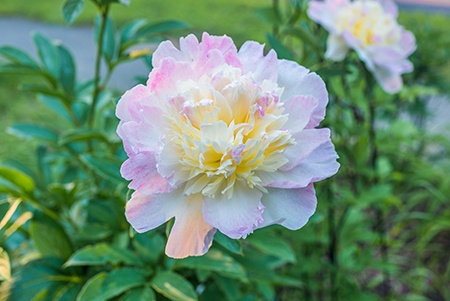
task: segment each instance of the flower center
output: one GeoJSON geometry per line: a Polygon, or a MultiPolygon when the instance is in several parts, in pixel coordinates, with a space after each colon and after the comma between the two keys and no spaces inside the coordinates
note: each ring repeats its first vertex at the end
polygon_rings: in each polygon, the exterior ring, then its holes
{"type": "Polygon", "coordinates": [[[289,131],[282,129],[289,116],[284,113],[283,105],[278,101],[282,91],[275,83],[268,81],[258,84],[252,79],[251,74],[242,75],[240,69],[224,65],[211,74],[202,76],[199,81],[184,81],[177,84],[177,96],[172,99],[168,108],[167,123],[170,128],[170,134],[165,137],[162,155],[166,152],[173,154],[181,172],[173,175],[176,184],[185,184],[184,191],[186,195],[200,193],[209,197],[214,197],[219,193],[231,198],[233,194],[233,188],[236,181],[241,181],[251,187],[266,192],[256,171],[274,172],[289,161],[283,154],[286,147],[295,143],[289,131]]]}
{"type": "Polygon", "coordinates": [[[399,29],[397,24],[393,18],[389,14],[385,13],[380,3],[373,1],[356,1],[351,3],[346,7],[349,9],[342,9],[338,12],[337,21],[337,27],[340,32],[347,31],[351,33],[356,38],[361,42],[362,46],[368,46],[374,44],[378,44],[391,45],[396,43],[400,36],[398,33],[399,29]]]}

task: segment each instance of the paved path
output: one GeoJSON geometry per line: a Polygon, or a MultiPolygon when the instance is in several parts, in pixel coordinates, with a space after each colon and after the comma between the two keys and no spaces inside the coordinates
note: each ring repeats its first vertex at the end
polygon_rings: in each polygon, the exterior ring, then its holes
{"type": "MultiPolygon", "coordinates": [[[[36,52],[32,40],[31,32],[39,32],[51,39],[55,39],[59,40],[71,50],[76,60],[78,70],[78,79],[85,80],[91,78],[94,72],[95,50],[91,28],[85,27],[72,27],[60,25],[53,25],[32,21],[14,18],[8,18],[0,17],[0,45],[12,45],[23,49],[32,50],[35,55],[36,52]]],[[[122,90],[127,90],[135,83],[134,76],[147,76],[148,69],[140,60],[119,66],[111,79],[110,85],[122,90]]],[[[450,119],[450,102],[445,97],[434,97],[429,101],[430,109],[435,114],[428,127],[431,132],[445,132],[450,133],[449,129],[450,119]]],[[[418,4],[429,0],[398,0],[398,1],[409,2],[416,1],[417,6],[418,4]]],[[[431,1],[450,1],[450,0],[430,0],[431,1]]]]}

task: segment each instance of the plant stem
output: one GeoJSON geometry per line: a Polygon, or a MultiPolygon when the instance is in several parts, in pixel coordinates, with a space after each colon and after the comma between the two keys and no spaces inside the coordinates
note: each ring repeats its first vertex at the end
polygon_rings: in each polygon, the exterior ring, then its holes
{"type": "MultiPolygon", "coordinates": [[[[374,184],[378,183],[378,177],[376,174],[376,165],[378,158],[378,148],[376,142],[376,131],[375,126],[376,116],[374,99],[373,94],[374,81],[370,73],[366,69],[367,89],[367,94],[369,102],[369,145],[370,149],[369,160],[369,164],[374,174],[371,182],[374,184]]],[[[386,265],[389,260],[389,249],[387,239],[386,219],[383,213],[383,208],[375,208],[377,224],[376,229],[378,232],[380,240],[380,251],[382,260],[386,265]]],[[[384,275],[383,294],[387,299],[385,300],[391,300],[390,279],[390,272],[385,268],[383,272],[384,275]]]]}
{"type": "Polygon", "coordinates": [[[88,128],[93,128],[95,117],[95,112],[98,99],[101,90],[100,81],[101,62],[103,46],[105,29],[106,29],[106,23],[108,15],[109,9],[109,5],[107,4],[99,7],[101,16],[101,21],[99,33],[98,37],[97,52],[96,57],[94,79],[94,88],[92,102],[89,115],[88,124],[88,128]]]}
{"type": "Polygon", "coordinates": [[[327,190],[327,197],[329,201],[328,212],[328,233],[329,237],[328,252],[328,256],[331,264],[330,277],[330,300],[339,300],[339,295],[337,291],[338,286],[336,282],[337,278],[337,274],[339,269],[338,256],[337,254],[338,250],[338,238],[335,219],[335,208],[333,195],[330,187],[328,185],[327,190]]]}

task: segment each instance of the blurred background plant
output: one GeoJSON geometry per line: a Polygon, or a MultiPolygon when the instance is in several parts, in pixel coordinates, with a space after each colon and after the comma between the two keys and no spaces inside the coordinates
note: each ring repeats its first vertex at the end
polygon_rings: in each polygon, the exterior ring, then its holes
{"type": "Polygon", "coordinates": [[[53,22],[87,22],[97,14],[93,27],[97,48],[93,80],[80,80],[71,50],[37,32],[33,36],[35,54],[9,46],[0,46],[0,85],[3,126],[9,125],[8,132],[24,140],[2,140],[0,175],[0,300],[348,300],[450,300],[450,267],[448,251],[450,244],[450,187],[449,134],[431,134],[427,127],[433,119],[427,103],[431,96],[448,95],[450,84],[450,37],[447,16],[418,13],[401,13],[400,23],[415,34],[419,48],[411,57],[416,71],[404,77],[406,85],[400,94],[389,96],[377,86],[354,54],[338,64],[324,61],[326,32],[306,16],[307,1],[237,1],[173,1],[66,0],[60,15],[61,3],[41,0],[39,5],[29,5],[29,1],[5,0],[0,12],[21,14],[53,22]],[[110,76],[118,65],[139,59],[150,68],[151,54],[147,51],[135,52],[133,46],[154,44],[164,38],[203,30],[216,34],[228,34],[241,43],[246,39],[266,40],[281,58],[293,59],[319,73],[327,83],[330,99],[325,124],[331,128],[342,167],[338,175],[317,186],[319,205],[317,212],[303,229],[293,232],[275,226],[260,230],[243,240],[236,241],[218,233],[212,248],[205,256],[176,260],[164,256],[166,227],[143,234],[132,232],[124,217],[123,210],[128,193],[127,182],[120,177],[119,168],[126,156],[115,132],[117,121],[114,115],[115,103],[123,92],[109,85],[110,76]],[[12,123],[26,115],[35,123],[12,123]],[[11,88],[19,84],[22,88],[20,93],[11,88]]]}

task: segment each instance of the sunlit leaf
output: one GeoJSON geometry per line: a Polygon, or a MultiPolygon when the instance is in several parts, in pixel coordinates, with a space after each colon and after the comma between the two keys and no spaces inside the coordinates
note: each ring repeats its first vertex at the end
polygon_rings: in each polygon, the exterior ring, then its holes
{"type": "Polygon", "coordinates": [[[189,301],[193,301],[198,300],[198,298],[193,287],[191,283],[184,278],[178,274],[171,271],[162,271],[157,274],[151,281],[151,286],[159,293],[171,300],[177,301],[178,300],[189,301]]]}

